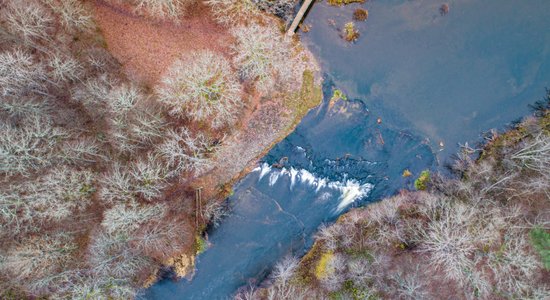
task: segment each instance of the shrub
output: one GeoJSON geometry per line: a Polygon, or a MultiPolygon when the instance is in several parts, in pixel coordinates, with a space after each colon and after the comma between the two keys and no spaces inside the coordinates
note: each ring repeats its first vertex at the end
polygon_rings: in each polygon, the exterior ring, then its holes
{"type": "Polygon", "coordinates": [[[68,32],[92,32],[95,28],[93,17],[88,9],[84,6],[83,2],[76,0],[41,0],[50,7],[50,9],[60,17],[60,22],[68,32]]]}
{"type": "Polygon", "coordinates": [[[44,82],[47,78],[45,69],[41,63],[35,61],[35,58],[27,52],[19,49],[11,50],[0,53],[0,92],[1,96],[19,96],[31,92],[47,95],[44,85],[44,82]]]}
{"type": "Polygon", "coordinates": [[[80,62],[70,56],[59,53],[54,53],[47,61],[47,65],[50,70],[50,77],[58,84],[75,82],[83,77],[84,70],[80,62]]]}
{"type": "Polygon", "coordinates": [[[107,203],[111,204],[118,203],[127,203],[136,197],[140,196],[147,200],[152,200],[160,195],[166,184],[167,174],[167,170],[158,162],[154,156],[149,155],[145,158],[133,163],[128,167],[123,167],[120,163],[116,162],[111,170],[101,180],[102,186],[100,192],[101,199],[107,203]]]}
{"type": "Polygon", "coordinates": [[[78,248],[70,236],[63,234],[57,235],[43,235],[25,239],[19,244],[8,250],[0,263],[0,268],[4,274],[9,274],[21,281],[32,281],[53,275],[60,271],[72,261],[74,252],[78,248]]]}
{"type": "Polygon", "coordinates": [[[24,119],[31,119],[36,117],[47,116],[51,108],[47,99],[41,99],[35,96],[5,96],[0,98],[0,111],[4,112],[8,117],[13,120],[24,119]]]}
{"type": "Polygon", "coordinates": [[[246,80],[256,81],[255,85],[258,90],[264,94],[268,94],[276,88],[286,88],[290,79],[298,77],[289,75],[300,67],[300,62],[295,60],[292,52],[293,48],[291,41],[283,37],[273,29],[261,27],[254,23],[253,25],[245,27],[237,27],[232,32],[236,39],[236,44],[231,47],[234,53],[234,63],[237,67],[240,76],[246,80]]]}
{"type": "Polygon", "coordinates": [[[93,192],[95,191],[93,177],[91,173],[86,171],[77,171],[62,167],[51,171],[33,181],[27,182],[23,184],[12,185],[4,192],[0,192],[0,225],[7,230],[2,234],[11,235],[15,235],[22,232],[35,231],[39,230],[42,224],[47,221],[59,221],[71,217],[75,213],[83,211],[90,205],[93,192]]]}
{"type": "MultiPolygon", "coordinates": [[[[136,87],[132,85],[120,85],[112,88],[106,96],[105,100],[110,118],[107,120],[112,130],[108,132],[112,145],[123,153],[132,153],[138,149],[148,145],[155,140],[163,137],[163,127],[166,125],[159,113],[155,111],[154,103],[140,90],[136,87]]],[[[101,90],[97,92],[101,93],[101,90]]]]}
{"type": "Polygon", "coordinates": [[[59,128],[53,127],[49,121],[37,117],[33,117],[23,123],[19,128],[11,125],[0,123],[0,173],[10,176],[18,174],[27,176],[31,172],[50,165],[56,157],[55,151],[60,141],[67,138],[68,134],[59,128]]]}
{"type": "Polygon", "coordinates": [[[144,205],[140,206],[133,201],[128,204],[118,204],[105,211],[103,220],[101,224],[108,234],[118,233],[117,232],[130,234],[141,227],[140,226],[154,219],[163,219],[167,210],[165,206],[161,204],[151,205],[144,205]]]}
{"type": "Polygon", "coordinates": [[[426,190],[427,188],[427,186],[430,180],[430,172],[427,170],[423,170],[425,171],[422,171],[418,178],[415,180],[414,185],[417,190],[426,190]]]}
{"type": "Polygon", "coordinates": [[[92,275],[97,282],[92,290],[97,294],[109,296],[118,299],[130,299],[136,297],[136,285],[133,279],[140,272],[149,268],[154,265],[150,259],[140,253],[138,249],[130,246],[130,237],[124,233],[115,233],[111,234],[100,231],[93,235],[89,247],[87,260],[92,271],[92,275]]]}
{"type": "Polygon", "coordinates": [[[213,128],[218,128],[232,124],[236,121],[236,117],[242,104],[241,97],[241,89],[236,79],[227,60],[220,55],[210,51],[202,51],[193,53],[176,61],[162,79],[162,83],[158,89],[159,99],[170,107],[170,114],[178,116],[187,116],[196,121],[206,121],[213,128]]]}
{"type": "Polygon", "coordinates": [[[355,25],[353,22],[349,22],[345,24],[344,29],[344,39],[349,42],[354,42],[358,39],[360,35],[358,31],[355,27],[355,25]]]}
{"type": "Polygon", "coordinates": [[[48,41],[54,29],[54,18],[44,6],[35,1],[27,1],[23,2],[19,1],[7,1],[7,6],[4,13],[0,17],[5,20],[6,27],[10,33],[19,37],[27,44],[35,44],[37,41],[42,40],[48,41]]]}
{"type": "Polygon", "coordinates": [[[206,2],[211,8],[215,18],[220,23],[226,25],[235,25],[248,22],[257,18],[260,17],[260,11],[258,6],[255,2],[255,0],[206,0],[206,2]]]}

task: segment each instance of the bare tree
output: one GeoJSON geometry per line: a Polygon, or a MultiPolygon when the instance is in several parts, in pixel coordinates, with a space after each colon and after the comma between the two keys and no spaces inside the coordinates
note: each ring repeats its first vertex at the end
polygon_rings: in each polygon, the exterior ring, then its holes
{"type": "Polygon", "coordinates": [[[160,145],[157,150],[158,154],[166,163],[166,167],[172,170],[172,176],[176,176],[183,172],[194,172],[196,176],[201,174],[213,167],[210,156],[215,149],[213,142],[208,139],[205,135],[201,134],[194,136],[185,128],[181,128],[177,131],[171,130],[166,134],[165,142],[160,145]]]}
{"type": "Polygon", "coordinates": [[[257,24],[253,24],[248,26],[241,26],[233,29],[232,32],[236,39],[236,43],[231,47],[234,54],[233,62],[238,69],[239,75],[246,80],[255,81],[256,88],[265,95],[270,95],[275,89],[282,89],[285,91],[296,86],[291,81],[301,78],[303,72],[306,68],[307,63],[301,52],[295,48],[291,40],[287,37],[282,35],[273,28],[269,27],[263,27],[257,24]]]}
{"type": "Polygon", "coordinates": [[[33,117],[18,127],[11,125],[0,123],[0,173],[10,176],[17,174],[28,175],[32,172],[44,167],[50,165],[55,157],[55,150],[60,141],[67,138],[68,134],[59,128],[52,126],[49,121],[38,117],[33,117]]]}
{"type": "Polygon", "coordinates": [[[241,94],[241,88],[236,79],[236,75],[232,71],[228,61],[222,55],[209,51],[195,52],[176,61],[164,76],[161,84],[157,89],[161,101],[170,107],[170,114],[177,116],[187,116],[196,121],[206,122],[213,128],[218,128],[235,123],[238,114],[242,105],[241,94]]]}

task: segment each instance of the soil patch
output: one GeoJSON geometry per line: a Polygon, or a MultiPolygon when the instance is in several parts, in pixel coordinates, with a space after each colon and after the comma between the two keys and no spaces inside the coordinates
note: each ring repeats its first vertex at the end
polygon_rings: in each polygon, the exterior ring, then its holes
{"type": "Polygon", "coordinates": [[[232,37],[226,28],[217,24],[210,15],[210,9],[203,4],[198,4],[191,8],[186,16],[181,17],[178,24],[171,22],[157,22],[135,14],[130,7],[123,5],[115,5],[99,0],[95,0],[94,5],[95,20],[105,39],[107,48],[122,65],[129,78],[149,86],[153,86],[172,63],[176,59],[183,54],[198,50],[208,49],[222,53],[228,57],[232,37]]]}

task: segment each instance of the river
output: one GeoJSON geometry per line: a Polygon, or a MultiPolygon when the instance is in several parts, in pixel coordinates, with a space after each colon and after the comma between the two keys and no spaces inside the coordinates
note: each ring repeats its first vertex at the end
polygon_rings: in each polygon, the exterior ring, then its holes
{"type": "Polygon", "coordinates": [[[274,264],[286,255],[303,255],[311,244],[314,233],[321,224],[331,222],[352,206],[363,205],[405,189],[412,189],[414,179],[423,169],[444,170],[445,165],[457,151],[459,143],[468,143],[474,148],[482,139],[482,133],[494,128],[502,129],[511,122],[529,113],[529,105],[540,99],[550,84],[550,3],[546,0],[464,0],[448,1],[450,12],[443,16],[439,9],[443,2],[432,0],[374,0],[361,4],[333,8],[322,2],[315,3],[304,23],[311,25],[311,32],[301,34],[303,41],[319,60],[325,75],[323,104],[309,113],[292,133],[269,152],[256,169],[234,186],[235,193],[227,200],[232,212],[219,227],[208,231],[210,248],[197,258],[196,271],[192,280],[162,280],[144,292],[143,299],[228,299],[239,287],[257,284],[267,275],[274,264]],[[355,23],[361,35],[356,43],[351,44],[341,39],[341,28],[352,19],[353,9],[363,7],[369,10],[368,21],[355,23]],[[335,87],[347,94],[348,100],[329,105],[335,87]],[[414,176],[402,177],[404,169],[409,169],[414,176]]]}

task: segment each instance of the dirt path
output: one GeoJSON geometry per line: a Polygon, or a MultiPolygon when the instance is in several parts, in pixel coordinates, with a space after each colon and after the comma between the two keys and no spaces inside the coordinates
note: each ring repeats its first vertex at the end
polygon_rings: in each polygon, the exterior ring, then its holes
{"type": "Polygon", "coordinates": [[[203,5],[198,5],[192,8],[187,16],[182,17],[179,24],[168,22],[155,22],[133,14],[131,8],[123,6],[115,6],[101,0],[95,0],[94,5],[95,19],[106,41],[108,49],[112,54],[123,66],[125,71],[130,79],[152,86],[157,82],[164,71],[170,66],[173,61],[183,54],[191,51],[207,49],[228,55],[232,37],[226,29],[213,21],[208,8],[203,5]]]}

